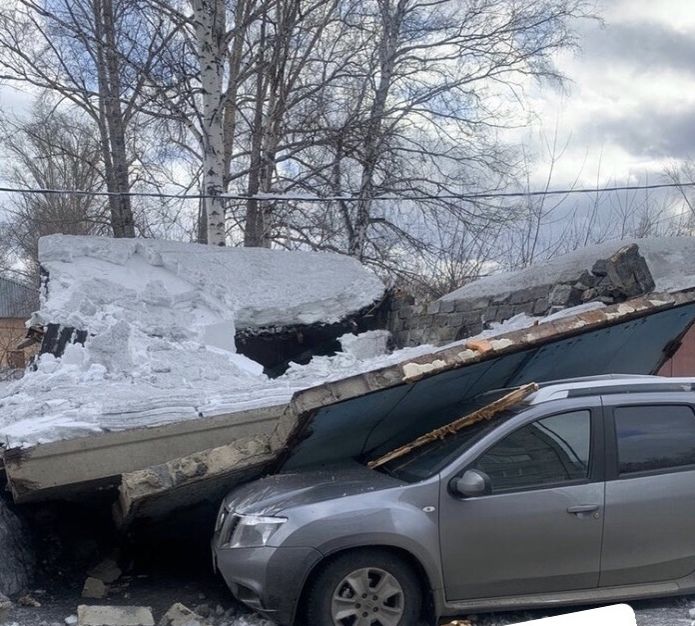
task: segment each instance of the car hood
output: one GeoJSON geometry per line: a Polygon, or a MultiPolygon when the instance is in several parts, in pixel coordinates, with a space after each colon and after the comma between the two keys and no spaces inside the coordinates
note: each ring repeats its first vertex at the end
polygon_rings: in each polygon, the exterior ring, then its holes
{"type": "Polygon", "coordinates": [[[290,508],[312,504],[336,498],[371,492],[401,486],[403,482],[355,462],[351,462],[332,467],[273,475],[239,486],[226,497],[224,503],[228,510],[241,514],[264,515],[276,515],[290,508]]]}

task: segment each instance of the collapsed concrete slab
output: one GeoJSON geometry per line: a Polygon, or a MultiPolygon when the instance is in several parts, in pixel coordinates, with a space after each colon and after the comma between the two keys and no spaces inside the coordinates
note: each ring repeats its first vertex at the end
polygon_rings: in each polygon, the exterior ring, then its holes
{"type": "Polygon", "coordinates": [[[183,457],[169,462],[124,474],[119,490],[119,498],[114,510],[116,521],[121,526],[128,525],[135,517],[160,517],[179,507],[184,507],[204,501],[220,502],[231,484],[240,483],[259,475],[269,468],[275,457],[270,445],[270,436],[259,436],[251,438],[244,438],[233,443],[183,457]]]}
{"type": "Polygon", "coordinates": [[[695,322],[695,293],[646,296],[608,307],[584,311],[557,321],[542,323],[488,339],[459,342],[407,361],[312,388],[295,395],[272,433],[255,441],[256,449],[248,451],[248,442],[238,442],[170,462],[162,466],[124,474],[117,507],[119,519],[127,523],[140,516],[159,516],[209,497],[219,498],[224,489],[267,472],[289,470],[332,463],[348,457],[367,462],[461,416],[476,397],[491,390],[564,378],[615,373],[653,375],[676,348],[680,339],[695,322]],[[180,474],[177,468],[196,468],[180,474]]]}
{"type": "Polygon", "coordinates": [[[152,428],[142,428],[118,432],[98,434],[24,448],[11,448],[4,451],[4,462],[9,486],[16,502],[21,503],[52,499],[68,499],[85,493],[116,487],[120,482],[122,474],[142,469],[213,447],[222,442],[231,442],[250,436],[270,435],[287,405],[267,407],[170,424],[152,428]]]}

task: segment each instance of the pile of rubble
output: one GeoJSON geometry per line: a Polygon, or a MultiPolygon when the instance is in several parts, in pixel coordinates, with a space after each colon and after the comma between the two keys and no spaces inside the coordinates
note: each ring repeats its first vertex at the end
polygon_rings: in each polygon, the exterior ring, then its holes
{"type": "Polygon", "coordinates": [[[31,547],[32,543],[27,528],[20,518],[11,509],[1,496],[0,499],[0,618],[3,610],[3,594],[9,595],[16,594],[27,587],[33,571],[34,556],[31,547]]]}
{"type": "Polygon", "coordinates": [[[151,608],[146,606],[136,606],[80,605],[74,620],[69,618],[70,622],[66,621],[67,626],[71,626],[70,621],[79,626],[156,626],[190,626],[271,626],[270,621],[258,619],[248,620],[246,616],[234,608],[226,610],[218,604],[214,609],[207,604],[200,604],[191,609],[180,603],[174,603],[156,623],[151,608]]]}

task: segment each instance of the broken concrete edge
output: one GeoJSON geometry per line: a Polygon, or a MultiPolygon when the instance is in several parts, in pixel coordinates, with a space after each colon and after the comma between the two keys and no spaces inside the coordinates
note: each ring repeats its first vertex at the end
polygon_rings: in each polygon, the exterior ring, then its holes
{"type": "Polygon", "coordinates": [[[261,474],[275,456],[270,444],[270,437],[261,435],[239,439],[229,444],[199,452],[164,463],[128,473],[122,474],[118,499],[113,508],[114,519],[119,527],[128,526],[137,516],[142,503],[156,497],[162,493],[170,494],[174,491],[203,480],[209,480],[246,472],[253,474],[261,474]]]}
{"type": "Polygon", "coordinates": [[[199,451],[213,448],[218,442],[233,440],[243,437],[272,432],[278,419],[286,409],[286,404],[272,406],[177,422],[161,426],[87,435],[71,439],[24,448],[0,449],[8,482],[15,502],[22,503],[70,495],[72,485],[89,483],[100,489],[117,487],[121,474],[155,465],[199,451]]]}
{"type": "Polygon", "coordinates": [[[481,351],[470,349],[468,339],[448,345],[411,360],[324,384],[301,391],[294,395],[287,410],[283,414],[271,436],[271,446],[273,450],[291,447],[306,437],[305,430],[316,410],[360,396],[403,384],[409,384],[444,371],[495,358],[522,348],[532,347],[645,316],[652,313],[695,302],[695,290],[681,293],[652,294],[636,298],[619,304],[582,312],[557,320],[542,322],[528,328],[501,334],[487,340],[486,349],[481,351]]]}

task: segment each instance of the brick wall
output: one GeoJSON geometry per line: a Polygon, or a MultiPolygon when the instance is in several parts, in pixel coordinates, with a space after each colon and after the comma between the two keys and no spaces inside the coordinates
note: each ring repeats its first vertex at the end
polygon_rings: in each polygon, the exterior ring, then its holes
{"type": "Polygon", "coordinates": [[[0,368],[23,369],[30,354],[23,351],[17,351],[14,347],[24,338],[26,331],[24,324],[25,320],[16,318],[0,318],[0,368]]]}
{"type": "MultiPolygon", "coordinates": [[[[416,304],[407,296],[394,297],[390,305],[387,324],[397,347],[413,346],[428,343],[439,345],[474,335],[480,332],[492,322],[501,322],[521,313],[537,316],[542,316],[569,307],[593,301],[611,304],[651,292],[654,288],[654,282],[645,259],[641,256],[637,245],[633,244],[623,248],[607,259],[597,259],[591,270],[578,269],[576,275],[562,282],[545,284],[487,296],[454,300],[440,300],[427,304],[416,304]]],[[[537,271],[544,271],[541,265],[537,271]]]]}

